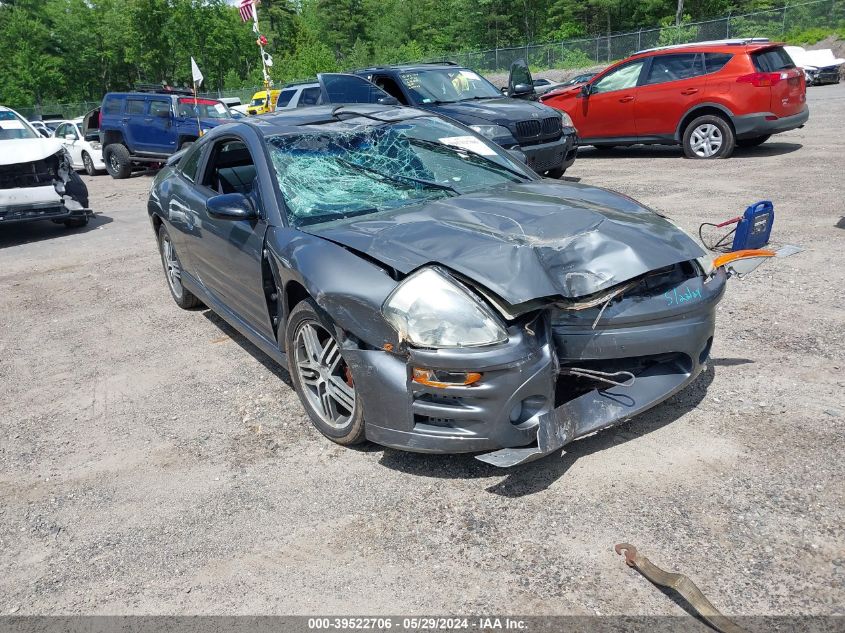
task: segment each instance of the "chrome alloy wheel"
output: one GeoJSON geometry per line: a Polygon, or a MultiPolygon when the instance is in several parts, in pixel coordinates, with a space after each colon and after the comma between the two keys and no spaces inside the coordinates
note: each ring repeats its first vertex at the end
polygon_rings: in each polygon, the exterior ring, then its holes
{"type": "Polygon", "coordinates": [[[313,321],[306,321],[300,325],[295,334],[294,364],[304,393],[314,411],[326,425],[338,429],[342,429],[350,424],[355,414],[357,400],[351,374],[340,353],[338,344],[325,328],[313,321]]]}
{"type": "Polygon", "coordinates": [[[164,234],[161,241],[161,250],[166,276],[172,292],[177,299],[181,299],[183,294],[183,287],[181,281],[181,268],[179,260],[168,234],[164,234]]]}
{"type": "Polygon", "coordinates": [[[690,145],[693,152],[698,156],[702,158],[709,158],[718,153],[722,146],[723,142],[723,136],[721,131],[717,126],[710,123],[705,123],[695,128],[690,137],[690,145]]]}

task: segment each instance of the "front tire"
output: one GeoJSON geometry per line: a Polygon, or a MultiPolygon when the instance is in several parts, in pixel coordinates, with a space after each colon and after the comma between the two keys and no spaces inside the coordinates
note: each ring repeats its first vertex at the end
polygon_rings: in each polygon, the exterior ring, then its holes
{"type": "Polygon", "coordinates": [[[771,135],[764,135],[756,137],[743,139],[739,139],[736,141],[736,145],[741,148],[749,148],[756,147],[764,143],[769,139],[771,135]]]}
{"type": "Polygon", "coordinates": [[[131,174],[131,159],[129,151],[127,147],[119,143],[107,145],[103,152],[104,161],[108,172],[114,179],[123,179],[128,178],[131,174]]]}
{"type": "Polygon", "coordinates": [[[158,234],[159,250],[166,278],[172,297],[179,307],[186,309],[192,309],[202,305],[199,299],[184,287],[181,280],[182,270],[181,264],[168,232],[163,224],[159,229],[158,234]]]}
{"type": "Polygon", "coordinates": [[[82,159],[84,168],[86,172],[89,176],[94,176],[97,174],[97,170],[95,169],[93,161],[90,156],[87,152],[82,152],[82,159]]]}
{"type": "Polygon", "coordinates": [[[365,441],[364,413],[360,398],[355,388],[351,369],[343,358],[340,345],[335,336],[335,328],[330,318],[310,299],[305,299],[295,306],[289,317],[285,333],[285,341],[291,376],[298,395],[313,425],[327,438],[340,445],[353,445],[365,441]]]}
{"type": "Polygon", "coordinates": [[[728,122],[720,116],[712,115],[705,115],[695,119],[688,124],[683,135],[682,143],[685,156],[692,159],[704,159],[727,158],[733,153],[735,145],[735,136],[732,128],[728,122]]]}

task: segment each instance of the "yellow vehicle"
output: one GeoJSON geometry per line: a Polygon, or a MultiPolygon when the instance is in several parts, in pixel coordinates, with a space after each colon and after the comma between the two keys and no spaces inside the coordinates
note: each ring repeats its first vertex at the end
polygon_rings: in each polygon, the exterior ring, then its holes
{"type": "Polygon", "coordinates": [[[262,90],[254,94],[247,109],[247,115],[254,115],[272,112],[275,110],[276,103],[280,94],[281,90],[262,90]],[[268,92],[270,98],[268,103],[268,92]]]}

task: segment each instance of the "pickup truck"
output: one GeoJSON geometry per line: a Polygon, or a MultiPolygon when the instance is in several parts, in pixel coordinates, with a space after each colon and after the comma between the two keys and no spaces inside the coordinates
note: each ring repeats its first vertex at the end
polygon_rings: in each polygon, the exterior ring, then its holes
{"type": "Polygon", "coordinates": [[[103,100],[99,115],[100,136],[106,169],[113,178],[120,179],[130,177],[133,167],[167,162],[167,158],[194,142],[207,130],[233,120],[228,108],[221,102],[215,99],[195,98],[188,93],[164,92],[130,92],[126,93],[107,93],[103,100]]]}

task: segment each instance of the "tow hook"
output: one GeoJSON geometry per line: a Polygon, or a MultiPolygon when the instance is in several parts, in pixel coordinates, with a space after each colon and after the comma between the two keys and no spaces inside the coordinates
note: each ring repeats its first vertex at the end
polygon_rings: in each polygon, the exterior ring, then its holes
{"type": "Polygon", "coordinates": [[[683,574],[664,571],[649,561],[649,559],[639,554],[635,546],[627,543],[619,543],[614,548],[617,554],[624,555],[626,564],[641,573],[647,580],[656,585],[673,589],[684,598],[707,623],[722,633],[747,633],[744,629],[738,626],[725,616],[709,601],[689,577],[683,574]]]}

